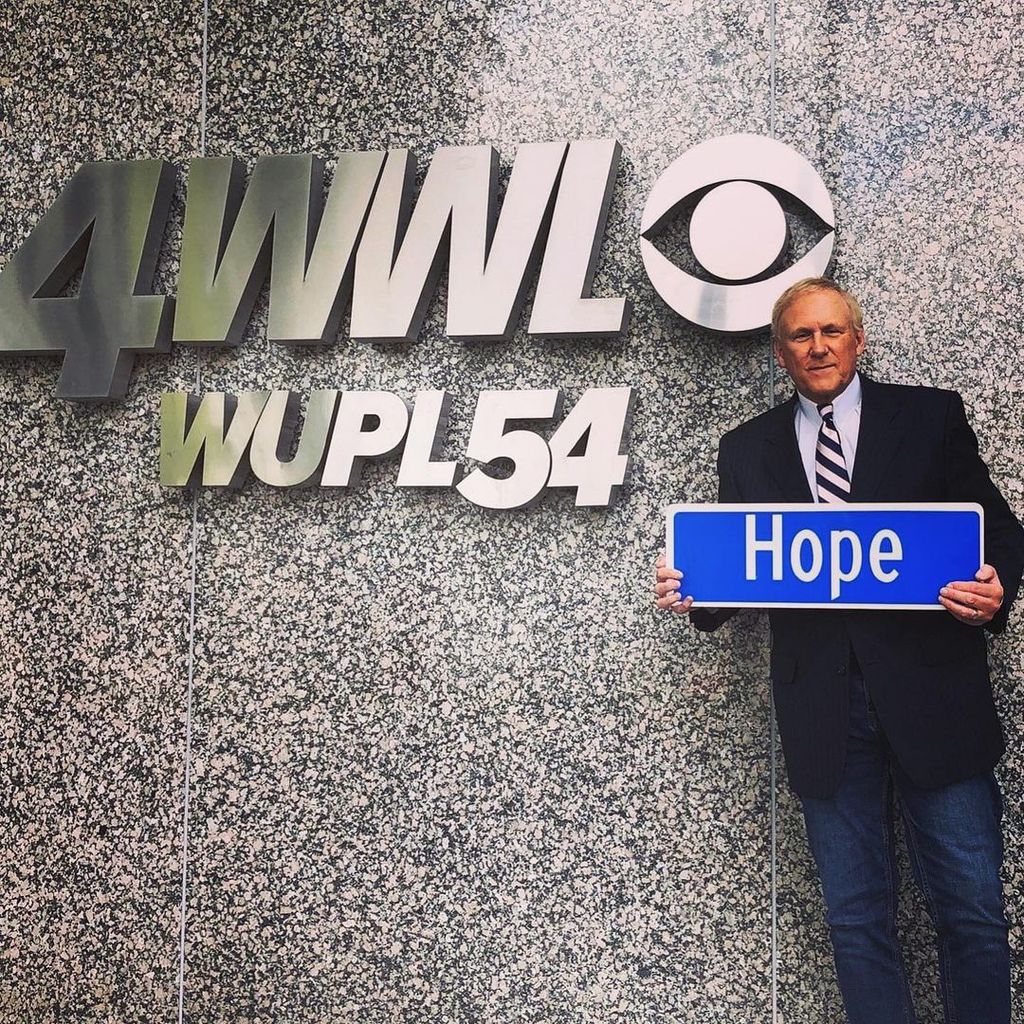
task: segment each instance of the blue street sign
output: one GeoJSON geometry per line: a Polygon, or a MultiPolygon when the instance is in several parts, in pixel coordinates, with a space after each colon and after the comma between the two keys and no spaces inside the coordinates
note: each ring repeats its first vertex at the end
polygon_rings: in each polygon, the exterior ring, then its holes
{"type": "Polygon", "coordinates": [[[940,588],[953,580],[971,580],[984,561],[982,507],[974,503],[842,504],[787,503],[783,504],[682,504],[667,508],[667,563],[683,573],[681,594],[694,596],[694,606],[731,607],[785,607],[944,610],[938,599],[940,588]]]}

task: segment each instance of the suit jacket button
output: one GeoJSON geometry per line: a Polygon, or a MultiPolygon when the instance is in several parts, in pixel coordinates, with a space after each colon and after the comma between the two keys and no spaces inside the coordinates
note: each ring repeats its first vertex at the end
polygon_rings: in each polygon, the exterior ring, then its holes
{"type": "Polygon", "coordinates": [[[844,666],[840,666],[837,670],[837,676],[845,676],[847,673],[847,668],[844,664],[844,666]]]}

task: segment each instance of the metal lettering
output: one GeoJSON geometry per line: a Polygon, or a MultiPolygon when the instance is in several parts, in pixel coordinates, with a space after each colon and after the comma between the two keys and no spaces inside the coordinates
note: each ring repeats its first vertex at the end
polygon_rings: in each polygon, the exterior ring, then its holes
{"type": "Polygon", "coordinates": [[[160,480],[162,486],[177,487],[213,486],[240,487],[250,469],[245,457],[258,420],[271,393],[267,391],[240,393],[237,397],[215,392],[208,393],[201,399],[183,392],[163,393],[161,401],[160,480]],[[202,455],[201,472],[197,463],[202,455]]]}
{"type": "Polygon", "coordinates": [[[507,420],[538,419],[546,420],[558,416],[561,404],[560,392],[556,389],[536,390],[484,391],[480,394],[466,453],[469,458],[485,463],[508,459],[515,465],[510,476],[496,477],[486,472],[482,467],[474,470],[457,485],[458,492],[474,504],[493,509],[512,509],[524,507],[539,498],[545,488],[551,468],[551,453],[544,438],[533,432],[525,430],[506,431],[507,420]]]}
{"type": "MultiPolygon", "coordinates": [[[[503,201],[497,200],[497,152],[490,146],[443,147],[436,152],[417,202],[413,203],[414,162],[408,151],[342,152],[326,203],[322,192],[323,161],[308,153],[259,159],[246,189],[244,165],[231,158],[195,159],[190,167],[177,308],[167,296],[148,294],[173,189],[174,169],[163,161],[97,162],[83,165],[0,274],[0,353],[65,354],[56,392],[62,398],[93,400],[124,397],[136,350],[168,351],[171,341],[238,344],[266,276],[270,277],[268,340],[289,344],[318,344],[332,341],[349,298],[352,304],[351,337],[369,340],[412,340],[419,331],[439,275],[448,264],[446,332],[455,339],[511,339],[538,256],[543,252],[528,334],[566,337],[622,335],[631,310],[625,297],[597,298],[590,295],[622,150],[614,139],[522,144],[517,153],[503,201]],[[67,294],[79,268],[83,271],[78,294],[67,294]]],[[[774,296],[798,278],[826,272],[836,244],[833,205],[820,175],[798,152],[770,138],[740,134],[707,140],[674,160],[651,189],[641,222],[640,250],[650,281],[668,305],[694,323],[725,332],[747,332],[767,325],[774,296]],[[788,244],[788,228],[778,192],[787,191],[829,227],[825,236],[793,266],[774,273],[788,244]],[[689,234],[694,258],[716,281],[694,276],[671,263],[649,239],[690,198],[696,198],[689,234]]]]}
{"type": "Polygon", "coordinates": [[[552,458],[552,468],[547,484],[549,488],[572,487],[576,489],[575,506],[606,506],[610,504],[614,490],[624,484],[630,461],[624,450],[624,438],[632,416],[636,390],[630,387],[588,388],[558,428],[549,441],[552,458]]]}
{"type": "Polygon", "coordinates": [[[238,344],[251,315],[252,307],[270,269],[270,305],[268,331],[269,340],[299,344],[317,344],[332,341],[351,286],[353,255],[385,156],[381,152],[341,153],[327,205],[323,207],[323,161],[309,154],[265,157],[257,161],[248,188],[244,189],[244,165],[232,158],[198,158],[190,164],[188,200],[183,233],[178,303],[173,340],[181,342],[238,344]]]}
{"type": "Polygon", "coordinates": [[[402,446],[409,423],[409,408],[401,398],[393,393],[378,391],[351,391],[342,393],[325,467],[321,480],[321,486],[351,487],[358,483],[362,465],[366,458],[387,456],[402,446]],[[367,425],[367,420],[375,418],[379,421],[374,425],[367,425]]]}
{"type": "Polygon", "coordinates": [[[284,390],[272,392],[255,428],[250,449],[250,464],[255,477],[275,487],[301,487],[316,483],[319,478],[339,392],[334,389],[322,389],[311,392],[299,440],[294,455],[286,459],[291,451],[298,421],[299,397],[296,393],[284,390]]]}
{"type": "Polygon", "coordinates": [[[149,293],[176,176],[171,164],[158,160],[87,163],[78,170],[0,274],[0,351],[19,354],[65,353],[56,389],[56,396],[81,402],[125,397],[136,350],[167,352],[173,299],[149,293]],[[77,296],[60,296],[80,267],[83,271],[77,296]]]}
{"type": "MultiPolygon", "coordinates": [[[[646,272],[656,291],[673,310],[695,324],[726,333],[744,333],[769,325],[773,301],[789,286],[804,277],[824,275],[830,265],[835,243],[835,216],[831,199],[821,177],[809,162],[794,149],[774,139],[743,133],[710,139],[683,153],[662,173],[650,193],[642,215],[640,248],[646,272]],[[738,181],[753,182],[783,190],[801,201],[831,229],[813,248],[791,266],[761,280],[723,282],[703,280],[677,267],[649,239],[675,214],[680,204],[710,185],[734,184],[738,181]]],[[[755,249],[750,263],[743,257],[727,260],[724,274],[749,273],[751,263],[766,269],[775,262],[763,253],[773,247],[764,238],[748,239],[738,232],[754,231],[749,217],[731,221],[737,233],[728,237],[725,245],[741,254],[755,249]]],[[[777,201],[766,189],[741,190],[756,217],[768,225],[769,241],[779,239],[778,216],[782,213],[777,201]]],[[[691,233],[694,255],[706,258],[720,247],[710,245],[708,224],[702,224],[698,209],[693,212],[699,223],[691,233]]],[[[733,188],[733,200],[713,189],[701,200],[701,206],[736,201],[733,188]]],[[[724,231],[720,219],[716,228],[724,231]]]]}
{"type": "Polygon", "coordinates": [[[417,391],[397,481],[398,487],[446,488],[454,484],[460,471],[458,464],[453,461],[435,461],[440,453],[449,416],[451,397],[445,390],[417,391]]]}
{"type": "Polygon", "coordinates": [[[167,393],[162,397],[160,479],[163,486],[240,486],[250,468],[258,479],[275,487],[351,487],[358,483],[360,467],[367,458],[380,458],[402,449],[398,487],[447,488],[454,485],[462,496],[481,507],[515,510],[536,501],[548,487],[576,488],[576,506],[606,507],[625,480],[630,460],[623,451],[623,436],[632,413],[634,390],[630,387],[588,388],[547,442],[543,433],[525,429],[507,430],[510,423],[523,420],[548,420],[560,416],[562,401],[559,389],[485,391],[480,394],[466,451],[467,457],[483,464],[457,484],[462,469],[456,461],[439,459],[452,398],[445,390],[419,391],[410,418],[410,404],[391,392],[313,390],[298,440],[299,396],[287,390],[242,393],[237,397],[212,392],[202,398],[184,393],[167,393]]]}
{"type": "Polygon", "coordinates": [[[385,159],[384,152],[344,152],[339,155],[329,195],[307,266],[297,260],[272,261],[268,337],[271,341],[294,344],[331,342],[337,334],[339,321],[351,298],[354,256],[385,159]]]}
{"type": "Polygon", "coordinates": [[[567,146],[565,141],[519,145],[499,217],[495,224],[495,162],[491,170],[490,198],[486,219],[486,236],[482,233],[478,209],[469,210],[462,202],[453,205],[446,332],[451,338],[511,340],[520,316],[528,287],[538,264],[552,202],[567,146]]]}
{"type": "Polygon", "coordinates": [[[567,337],[580,335],[593,336],[619,335],[626,330],[631,307],[625,298],[591,298],[590,294],[616,178],[621,148],[616,140],[605,139],[573,142],[570,146],[562,174],[528,330],[530,334],[567,337]]]}
{"type": "Polygon", "coordinates": [[[525,297],[531,266],[535,264],[544,224],[566,148],[566,142],[520,145],[499,217],[495,219],[498,154],[491,146],[443,147],[436,152],[410,217],[415,161],[407,150],[390,151],[357,256],[350,336],[374,341],[413,340],[418,333],[447,255],[448,259],[448,297],[446,334],[460,339],[510,339],[525,297]]]}

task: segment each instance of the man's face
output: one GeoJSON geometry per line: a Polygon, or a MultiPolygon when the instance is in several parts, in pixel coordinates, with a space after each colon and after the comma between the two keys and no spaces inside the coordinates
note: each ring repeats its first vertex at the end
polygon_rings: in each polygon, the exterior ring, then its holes
{"type": "Polygon", "coordinates": [[[844,390],[854,376],[858,358],[865,349],[864,333],[852,326],[849,310],[842,296],[830,291],[812,291],[799,296],[783,314],[774,348],[777,364],[786,370],[799,393],[817,404],[829,403],[844,390]]]}

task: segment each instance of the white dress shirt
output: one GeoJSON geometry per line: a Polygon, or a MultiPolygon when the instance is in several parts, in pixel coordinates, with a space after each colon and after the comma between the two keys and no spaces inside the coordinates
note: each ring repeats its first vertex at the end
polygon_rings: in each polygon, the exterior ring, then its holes
{"type": "MultiPolygon", "coordinates": [[[[862,390],[859,376],[856,372],[845,390],[833,400],[833,419],[839,434],[848,476],[852,480],[861,416],[862,390]]],[[[798,393],[794,424],[801,457],[811,494],[818,501],[816,478],[816,445],[822,421],[815,403],[798,393]]]]}

